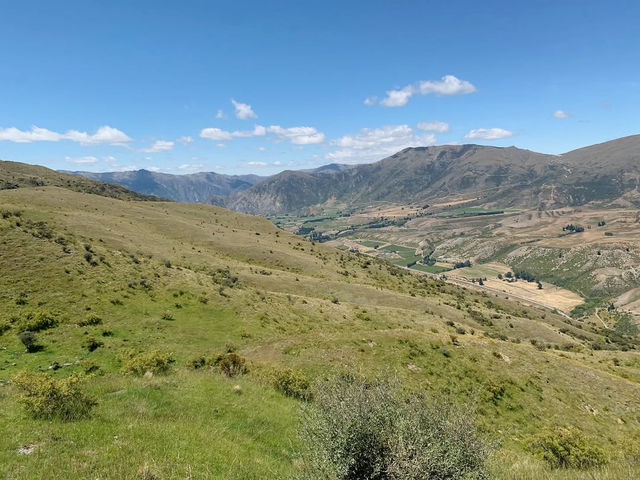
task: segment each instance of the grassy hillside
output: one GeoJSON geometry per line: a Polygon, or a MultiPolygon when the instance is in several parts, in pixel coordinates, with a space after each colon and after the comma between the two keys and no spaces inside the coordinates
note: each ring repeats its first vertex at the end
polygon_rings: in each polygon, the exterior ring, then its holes
{"type": "Polygon", "coordinates": [[[300,467],[299,412],[302,401],[282,393],[273,384],[288,368],[311,381],[334,372],[356,372],[367,376],[390,371],[409,389],[439,396],[474,409],[482,434],[496,447],[490,464],[496,479],[634,478],[638,476],[640,360],[632,338],[606,337],[598,330],[550,313],[415,275],[376,259],[345,253],[286,233],[264,219],[203,205],[156,202],[132,202],[48,186],[0,190],[0,430],[0,461],[6,478],[67,478],[295,478],[300,467]],[[74,421],[32,419],[18,402],[19,390],[11,379],[20,371],[42,371],[61,379],[77,372],[85,381],[83,388],[99,402],[88,418],[74,421]],[[535,433],[559,426],[580,428],[592,444],[602,447],[610,461],[601,471],[551,470],[526,450],[535,433]],[[174,361],[167,372],[138,376],[124,371],[133,354],[171,354],[174,361]],[[216,368],[200,367],[200,357],[211,358],[231,351],[247,360],[248,373],[228,378],[216,368]],[[27,354],[17,333],[34,318],[53,318],[37,335],[41,350],[27,354]]]}
{"type": "Polygon", "coordinates": [[[4,161],[0,160],[0,190],[4,190],[28,187],[43,186],[57,186],[79,192],[89,193],[126,200],[157,200],[157,197],[134,192],[118,185],[112,185],[69,174],[58,172],[45,167],[15,162],[4,161]]]}

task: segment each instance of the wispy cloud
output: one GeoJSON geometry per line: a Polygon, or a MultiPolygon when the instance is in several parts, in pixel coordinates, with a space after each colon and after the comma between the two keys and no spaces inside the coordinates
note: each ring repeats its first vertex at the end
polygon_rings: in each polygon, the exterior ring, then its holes
{"type": "Polygon", "coordinates": [[[507,138],[513,136],[514,134],[512,131],[500,128],[477,128],[469,131],[465,136],[466,139],[494,140],[507,138]]]}
{"type": "Polygon", "coordinates": [[[562,119],[569,118],[571,115],[568,113],[560,109],[555,111],[552,114],[552,116],[558,119],[562,119]]]}
{"type": "Polygon", "coordinates": [[[445,122],[439,121],[428,121],[426,122],[421,122],[417,124],[417,128],[424,131],[428,131],[440,133],[445,133],[449,132],[450,128],[449,124],[445,122]]]}
{"type": "Polygon", "coordinates": [[[380,100],[376,97],[369,97],[364,100],[365,105],[373,105],[378,104],[388,107],[398,107],[406,105],[413,95],[428,95],[432,94],[441,96],[471,94],[477,91],[476,87],[468,81],[459,79],[453,75],[445,75],[439,80],[435,80],[421,81],[411,84],[399,89],[394,89],[386,91],[386,96],[380,100]]]}
{"type": "Polygon", "coordinates": [[[97,157],[93,156],[74,157],[66,156],[65,159],[68,162],[78,164],[91,164],[96,163],[100,160],[97,157]]]}
{"type": "Polygon", "coordinates": [[[20,143],[26,143],[42,141],[57,142],[63,140],[73,141],[85,145],[110,144],[113,145],[124,145],[131,141],[131,138],[123,132],[115,128],[108,126],[101,126],[92,134],[75,130],[70,130],[65,133],[61,133],[34,126],[29,130],[21,130],[15,127],[0,129],[0,141],[10,141],[20,143]]]}
{"type": "Polygon", "coordinates": [[[150,147],[140,150],[146,153],[154,153],[171,150],[174,146],[174,142],[170,141],[158,140],[153,143],[150,147]]]}
{"type": "Polygon", "coordinates": [[[228,141],[234,138],[243,138],[264,136],[270,133],[282,140],[287,140],[294,144],[299,145],[315,144],[322,143],[325,139],[325,135],[313,127],[305,126],[299,126],[286,128],[276,125],[267,127],[260,125],[255,125],[253,130],[228,131],[213,127],[203,129],[200,133],[200,137],[216,141],[228,141]]]}

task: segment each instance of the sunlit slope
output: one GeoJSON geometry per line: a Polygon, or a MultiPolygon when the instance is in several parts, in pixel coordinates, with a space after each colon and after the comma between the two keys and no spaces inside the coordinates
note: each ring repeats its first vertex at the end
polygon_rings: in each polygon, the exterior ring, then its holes
{"type": "Polygon", "coordinates": [[[348,254],[292,236],[263,219],[203,205],[124,201],[50,186],[0,191],[0,321],[9,326],[0,339],[0,428],[6,433],[0,441],[0,461],[11,478],[40,478],[42,470],[52,472],[52,478],[134,478],[146,466],[160,478],[281,478],[295,474],[299,402],[272,389],[269,372],[289,366],[312,378],[330,371],[397,372],[408,387],[448,395],[451,401],[474,405],[485,434],[498,444],[499,452],[530,461],[524,447],[529,436],[550,425],[577,425],[617,461],[637,440],[640,360],[635,350],[622,351],[597,333],[565,323],[563,317],[417,276],[370,258],[348,254]],[[16,401],[16,389],[6,380],[22,369],[50,371],[61,378],[77,371],[88,379],[86,387],[100,402],[90,418],[76,422],[46,421],[29,419],[16,401]],[[121,373],[121,357],[126,351],[147,352],[155,349],[173,353],[176,362],[170,374],[141,379],[121,373]],[[47,311],[59,321],[57,326],[38,333],[43,351],[26,354],[11,319],[33,311],[47,311]],[[193,370],[188,363],[193,357],[220,353],[232,349],[247,359],[250,373],[230,380],[211,370],[193,370]],[[90,353],[86,347],[88,338],[97,338],[104,344],[90,353]],[[103,321],[96,326],[77,326],[93,314],[103,321]],[[18,455],[17,448],[34,445],[32,455],[18,455]],[[593,343],[617,350],[592,350],[593,343]]]}

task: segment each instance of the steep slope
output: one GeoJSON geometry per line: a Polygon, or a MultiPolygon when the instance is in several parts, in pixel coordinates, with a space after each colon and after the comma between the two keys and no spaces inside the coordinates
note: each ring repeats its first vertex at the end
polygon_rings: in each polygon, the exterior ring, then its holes
{"type": "Polygon", "coordinates": [[[506,207],[510,206],[552,208],[583,204],[591,201],[614,200],[630,192],[637,192],[639,174],[640,136],[632,136],[570,152],[560,156],[541,154],[513,147],[503,148],[473,145],[409,148],[373,164],[360,165],[328,175],[317,172],[283,172],[247,190],[234,194],[227,203],[229,207],[239,211],[266,214],[293,212],[330,201],[351,206],[377,202],[411,203],[453,196],[477,199],[476,203],[490,204],[506,207]]]}
{"type": "Polygon", "coordinates": [[[79,192],[91,193],[104,196],[126,200],[158,200],[158,198],[126,189],[121,186],[108,184],[49,169],[45,167],[15,162],[0,161],[0,190],[4,190],[28,187],[43,186],[57,186],[79,192]]]}
{"type": "Polygon", "coordinates": [[[142,169],[136,171],[96,173],[90,172],[68,172],[73,174],[112,184],[120,185],[137,192],[184,202],[213,203],[220,203],[214,198],[227,196],[235,192],[249,188],[259,182],[264,178],[257,175],[247,175],[235,176],[219,174],[212,172],[204,172],[192,174],[176,175],[154,172],[142,169]]]}
{"type": "Polygon", "coordinates": [[[557,315],[412,274],[375,259],[349,254],[290,235],[263,219],[207,205],[125,201],[53,187],[0,190],[0,419],[0,462],[8,478],[41,478],[43,470],[52,478],[296,478],[300,401],[281,393],[273,379],[292,371],[310,380],[331,372],[358,372],[365,375],[394,370],[407,389],[448,396],[450,402],[475,405],[482,430],[497,446],[495,478],[576,478],[565,472],[552,472],[524,449],[531,435],[551,426],[575,426],[608,451],[611,479],[638,472],[619,445],[632,449],[639,426],[640,364],[634,342],[611,338],[608,332],[568,323],[557,315]],[[88,418],[73,422],[33,419],[25,414],[18,400],[19,390],[10,382],[17,371],[45,371],[59,379],[76,372],[99,404],[88,418]],[[175,361],[167,372],[135,377],[122,369],[132,354],[170,354],[175,361]],[[42,349],[27,354],[16,334],[39,311],[56,320],[37,333],[42,349]],[[217,368],[202,366],[201,359],[218,358],[231,351],[246,359],[249,372],[228,379],[217,368]]]}

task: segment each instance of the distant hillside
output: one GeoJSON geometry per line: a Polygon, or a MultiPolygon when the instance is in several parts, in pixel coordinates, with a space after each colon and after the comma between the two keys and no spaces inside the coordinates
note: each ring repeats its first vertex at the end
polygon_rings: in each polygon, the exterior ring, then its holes
{"type": "Polygon", "coordinates": [[[73,174],[112,184],[116,184],[144,194],[154,195],[178,201],[220,204],[219,197],[224,197],[245,189],[249,188],[265,178],[257,175],[250,175],[234,176],[208,172],[180,175],[174,175],[150,171],[142,169],[134,171],[97,173],[89,172],[68,172],[73,174]]]}
{"type": "Polygon", "coordinates": [[[132,191],[118,185],[111,185],[65,173],[52,170],[45,167],[16,162],[0,161],[0,190],[5,190],[28,187],[49,186],[61,187],[77,192],[90,193],[125,200],[158,200],[158,198],[132,191]]]}
{"type": "Polygon", "coordinates": [[[252,213],[269,214],[295,211],[330,201],[352,205],[381,201],[402,203],[423,201],[455,195],[477,198],[477,203],[494,203],[502,206],[553,207],[582,204],[596,200],[614,200],[637,190],[639,175],[640,134],[577,150],[558,156],[537,153],[512,147],[503,148],[477,145],[443,146],[408,148],[376,163],[356,166],[349,169],[337,169],[331,176],[317,171],[286,171],[272,177],[249,189],[232,195],[226,205],[235,210],[252,213]]]}

